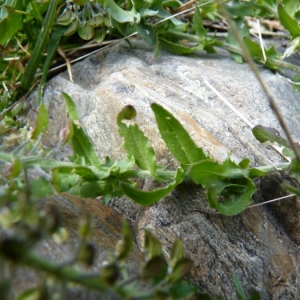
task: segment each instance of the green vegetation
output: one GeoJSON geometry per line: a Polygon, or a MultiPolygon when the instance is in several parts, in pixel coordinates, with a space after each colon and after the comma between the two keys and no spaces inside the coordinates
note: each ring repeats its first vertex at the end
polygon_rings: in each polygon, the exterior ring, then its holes
{"type": "MultiPolygon", "coordinates": [[[[101,195],[105,204],[113,197],[127,196],[140,205],[151,205],[168,195],[178,184],[188,180],[205,188],[210,206],[225,215],[230,216],[240,213],[250,205],[255,188],[252,179],[283,170],[298,178],[300,174],[299,154],[286,133],[289,140],[281,138],[269,128],[258,126],[253,129],[253,133],[260,142],[271,141],[281,145],[285,156],[290,158],[291,162],[274,166],[249,167],[250,160],[246,159],[237,164],[228,158],[222,164],[214,161],[197,146],[183,127],[168,111],[156,104],[151,105],[161,137],[179,164],[178,170],[168,170],[163,166],[157,165],[154,149],[149,145],[148,140],[137,124],[126,126],[124,120],[134,120],[136,112],[133,106],[126,106],[118,115],[117,122],[127,156],[119,161],[112,161],[109,157],[104,163],[100,160],[79,122],[78,114],[71,98],[63,93],[67,110],[66,125],[60,134],[60,144],[71,143],[74,153],[66,163],[51,158],[59,146],[51,150],[44,150],[40,141],[48,125],[48,112],[42,100],[42,90],[52,67],[59,66],[62,55],[68,64],[72,57],[70,52],[83,49],[88,40],[95,40],[97,47],[113,44],[122,39],[137,35],[152,45],[156,56],[163,49],[176,54],[186,54],[201,50],[215,54],[218,47],[228,50],[236,62],[253,60],[275,71],[282,71],[286,68],[295,71],[295,81],[299,78],[300,68],[282,60],[299,51],[300,39],[300,13],[297,1],[232,1],[223,3],[215,1],[198,1],[187,5],[177,0],[163,1],[159,0],[139,1],[88,0],[68,2],[62,0],[38,1],[25,0],[21,1],[7,0],[0,6],[0,43],[1,47],[0,70],[0,132],[2,139],[0,147],[0,165],[5,175],[0,178],[0,227],[6,234],[0,241],[0,257],[4,259],[2,264],[23,264],[42,271],[59,279],[102,291],[109,290],[121,296],[135,299],[163,299],[168,295],[173,299],[182,291],[181,298],[212,299],[209,295],[202,294],[194,287],[183,280],[192,268],[191,261],[184,257],[183,247],[179,240],[174,243],[170,263],[163,256],[159,242],[150,232],[146,231],[146,260],[139,274],[135,279],[125,272],[124,264],[132,243],[128,225],[124,225],[123,239],[118,245],[116,253],[98,275],[88,278],[71,265],[83,258],[78,254],[69,266],[56,265],[35,256],[32,251],[37,242],[57,232],[59,226],[56,220],[56,212],[48,213],[47,220],[37,212],[36,202],[39,198],[62,192],[66,192],[83,197],[96,197],[101,195]],[[270,22],[279,20],[282,28],[277,31],[289,42],[285,53],[279,53],[272,44],[266,50],[259,39],[252,38],[246,18],[262,18],[270,22]],[[37,86],[39,91],[39,104],[36,122],[34,128],[22,128],[16,118],[28,93],[37,86]],[[153,191],[138,190],[134,178],[152,178],[162,183],[162,187],[153,191]],[[141,291],[131,283],[148,279],[149,291],[141,291]],[[38,177],[33,179],[29,177],[30,170],[34,170],[38,177]],[[217,27],[226,33],[220,36],[217,27]],[[242,45],[238,36],[244,39],[242,45]],[[226,26],[230,19],[230,29],[226,26]]],[[[88,242],[88,229],[80,229],[82,242],[78,253],[85,252],[86,263],[92,261],[93,253],[88,242]]],[[[46,299],[47,282],[23,295],[19,299],[27,299],[31,296],[46,299]]],[[[246,299],[238,278],[234,275],[238,299],[246,299]]],[[[0,283],[1,294],[8,292],[10,283],[9,279],[0,283]]],[[[300,191],[290,186],[285,187],[299,196],[300,191]]],[[[260,299],[255,295],[250,299],[260,299]]]]}

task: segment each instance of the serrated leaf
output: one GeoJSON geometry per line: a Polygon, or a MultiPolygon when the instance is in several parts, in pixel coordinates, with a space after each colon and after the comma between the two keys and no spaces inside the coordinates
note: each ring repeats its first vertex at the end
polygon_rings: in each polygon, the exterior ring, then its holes
{"type": "Polygon", "coordinates": [[[117,122],[119,129],[119,133],[124,139],[124,147],[128,154],[129,155],[134,157],[137,165],[144,170],[149,170],[152,176],[158,179],[156,169],[156,158],[155,153],[152,147],[148,146],[149,140],[139,128],[136,124],[132,125],[128,125],[123,122],[125,120],[132,120],[136,117],[136,112],[133,106],[129,105],[129,106],[124,107],[122,111],[118,114],[117,122]]]}
{"type": "Polygon", "coordinates": [[[87,197],[91,198],[95,198],[102,195],[106,196],[110,199],[112,197],[113,191],[111,184],[107,181],[93,181],[91,182],[85,182],[80,185],[76,184],[71,187],[67,191],[72,194],[83,198],[87,198],[87,197]]]}
{"type": "Polygon", "coordinates": [[[280,2],[278,5],[278,15],[280,22],[283,26],[289,33],[290,35],[293,39],[299,37],[300,35],[300,28],[298,24],[297,20],[293,19],[285,10],[282,4],[280,2]]]}
{"type": "Polygon", "coordinates": [[[71,143],[74,153],[85,158],[86,163],[94,166],[100,169],[101,169],[102,163],[98,157],[93,145],[88,137],[84,131],[83,128],[73,123],[73,127],[74,133],[71,140],[71,143]]]}
{"type": "Polygon", "coordinates": [[[63,192],[69,191],[72,187],[77,185],[80,177],[76,174],[69,174],[61,173],[57,170],[59,169],[53,169],[51,172],[51,182],[54,188],[58,193],[63,192]]]}
{"type": "Polygon", "coordinates": [[[187,275],[190,273],[193,267],[193,262],[188,258],[182,257],[184,258],[179,259],[172,270],[172,272],[168,279],[168,281],[172,284],[174,284],[181,280],[187,275]]]}
{"type": "Polygon", "coordinates": [[[188,165],[202,160],[207,158],[202,149],[196,146],[196,145],[187,132],[176,118],[170,113],[161,106],[157,104],[152,104],[151,108],[155,115],[156,120],[161,135],[167,146],[170,151],[179,162],[183,165],[188,165]]]}
{"type": "Polygon", "coordinates": [[[130,184],[125,182],[120,182],[120,188],[125,195],[130,198],[135,202],[139,204],[144,206],[149,205],[151,205],[157,202],[168,195],[176,186],[182,182],[184,178],[184,173],[183,171],[180,167],[177,171],[175,180],[173,181],[165,187],[161,188],[151,191],[146,191],[140,190],[134,187],[130,184]]]}
{"type": "Polygon", "coordinates": [[[258,62],[266,66],[271,69],[276,70],[280,69],[274,60],[274,59],[281,58],[281,54],[276,51],[272,45],[269,49],[265,49],[266,61],[265,59],[260,45],[249,38],[245,37],[247,38],[244,38],[244,42],[250,53],[253,58],[258,62]]]}
{"type": "Polygon", "coordinates": [[[35,123],[35,127],[34,128],[31,135],[31,139],[37,139],[42,132],[47,129],[49,120],[48,117],[48,112],[46,107],[45,104],[42,103],[39,107],[35,123]]]}
{"type": "MultiPolygon", "coordinates": [[[[201,184],[207,191],[207,196],[210,206],[216,209],[223,214],[228,215],[234,215],[239,213],[245,209],[252,201],[252,196],[255,191],[255,187],[249,177],[248,170],[243,169],[229,159],[228,159],[221,164],[210,160],[202,161],[191,166],[189,173],[192,180],[197,184],[201,184]]],[[[257,175],[259,172],[257,169],[257,175]]],[[[253,170],[253,175],[255,171],[253,170]]]]}

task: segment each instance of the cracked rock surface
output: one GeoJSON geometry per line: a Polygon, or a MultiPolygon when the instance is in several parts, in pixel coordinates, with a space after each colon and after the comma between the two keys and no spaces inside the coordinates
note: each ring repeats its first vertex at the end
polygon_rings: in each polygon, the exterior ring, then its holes
{"type": "MultiPolygon", "coordinates": [[[[44,144],[50,147],[57,143],[59,130],[64,127],[66,115],[61,92],[65,92],[71,96],[77,105],[82,124],[102,159],[109,155],[112,159],[122,159],[125,155],[116,125],[116,117],[124,106],[130,104],[138,111],[136,121],[149,139],[156,152],[158,162],[173,170],[178,164],[167,149],[160,136],[150,107],[150,103],[158,103],[170,111],[184,126],[197,144],[216,160],[221,161],[230,156],[236,161],[249,157],[252,167],[283,162],[283,158],[270,147],[262,145],[253,137],[250,127],[212,91],[209,84],[225,97],[253,126],[259,124],[280,130],[280,126],[256,80],[246,64],[237,64],[223,52],[216,56],[200,53],[185,57],[164,53],[158,58],[154,58],[153,50],[142,42],[136,41],[130,49],[125,42],[113,47],[104,53],[100,52],[72,67],[74,83],[70,82],[66,72],[55,77],[45,86],[44,100],[49,108],[50,124],[44,144]]],[[[180,238],[184,243],[186,254],[196,263],[190,278],[198,287],[217,297],[236,298],[232,276],[234,272],[238,275],[247,295],[254,291],[259,292],[263,299],[295,299],[300,295],[299,226],[300,201],[293,198],[280,203],[249,209],[235,217],[224,217],[209,208],[204,189],[186,181],[167,197],[153,206],[142,208],[124,197],[112,200],[109,205],[131,221],[139,250],[143,248],[143,232],[138,229],[148,228],[159,238],[163,245],[164,252],[168,256],[175,238],[180,238]]],[[[260,67],[261,75],[273,96],[295,140],[300,140],[300,96],[287,81],[267,70],[260,67]]],[[[288,194],[281,187],[281,183],[292,180],[286,175],[273,175],[255,181],[257,191],[253,198],[254,202],[262,202],[288,194]]],[[[29,118],[34,120],[36,94],[32,94],[28,100],[29,118]]],[[[143,188],[148,190],[156,187],[156,183],[148,180],[144,184],[143,188]]],[[[63,158],[68,150],[60,154],[63,158]]]]}

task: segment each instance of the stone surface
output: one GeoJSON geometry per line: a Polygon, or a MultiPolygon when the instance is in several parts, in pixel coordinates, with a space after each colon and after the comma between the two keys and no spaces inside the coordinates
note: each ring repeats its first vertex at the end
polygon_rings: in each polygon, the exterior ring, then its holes
{"type": "MultiPolygon", "coordinates": [[[[247,65],[238,65],[224,53],[214,56],[200,53],[187,57],[176,56],[164,53],[158,58],[154,58],[153,51],[142,42],[134,42],[131,50],[126,43],[115,46],[104,53],[101,52],[72,67],[74,83],[70,83],[66,72],[52,79],[45,88],[44,99],[49,108],[50,118],[50,126],[44,143],[50,147],[56,144],[58,131],[65,126],[65,113],[61,92],[66,92],[73,98],[79,111],[82,123],[102,159],[108,155],[115,160],[123,157],[122,140],[118,134],[115,120],[118,113],[127,104],[133,105],[137,111],[136,121],[149,138],[156,152],[159,162],[173,169],[178,164],[168,151],[159,135],[150,106],[154,102],[162,105],[176,116],[189,132],[197,144],[215,159],[222,161],[230,154],[232,158],[238,161],[246,157],[250,158],[252,166],[282,162],[283,158],[272,148],[262,145],[255,140],[248,125],[217,97],[205,82],[209,83],[217,90],[253,125],[259,124],[280,129],[279,123],[270,108],[266,98],[247,65]]],[[[204,189],[188,182],[182,184],[171,194],[162,201],[150,207],[141,208],[124,197],[120,199],[113,199],[109,204],[132,222],[139,247],[143,249],[143,236],[139,229],[145,227],[151,229],[163,243],[164,250],[167,256],[174,240],[177,236],[184,242],[186,253],[196,263],[191,278],[196,285],[218,297],[222,296],[228,299],[235,299],[235,291],[232,276],[233,272],[237,273],[247,294],[253,291],[259,292],[263,299],[296,299],[300,293],[299,266],[299,203],[297,199],[286,200],[282,203],[250,209],[235,217],[224,217],[214,212],[208,207],[204,189]]],[[[300,140],[299,126],[300,97],[285,80],[267,70],[260,68],[261,75],[274,96],[281,111],[295,140],[300,140]]],[[[265,201],[288,194],[280,188],[281,181],[292,181],[289,177],[277,175],[267,177],[256,181],[257,192],[254,196],[255,203],[265,201]]],[[[34,119],[35,93],[28,100],[29,118],[34,119]]],[[[148,180],[144,184],[145,189],[154,189],[156,183],[148,180]]]]}

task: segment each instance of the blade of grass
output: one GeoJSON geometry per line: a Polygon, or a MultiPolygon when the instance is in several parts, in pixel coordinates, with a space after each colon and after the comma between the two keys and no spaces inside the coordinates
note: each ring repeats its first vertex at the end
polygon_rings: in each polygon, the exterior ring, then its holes
{"type": "Polygon", "coordinates": [[[24,74],[21,81],[21,89],[24,93],[29,90],[33,82],[36,71],[41,61],[43,52],[46,47],[53,24],[56,11],[57,4],[57,0],[51,0],[43,25],[39,35],[34,49],[30,58],[24,74]]]}

